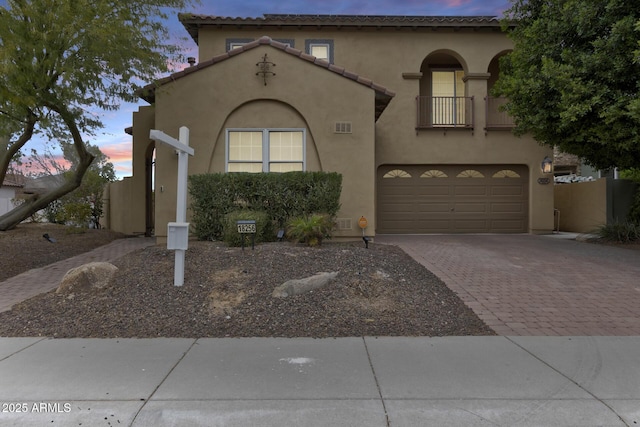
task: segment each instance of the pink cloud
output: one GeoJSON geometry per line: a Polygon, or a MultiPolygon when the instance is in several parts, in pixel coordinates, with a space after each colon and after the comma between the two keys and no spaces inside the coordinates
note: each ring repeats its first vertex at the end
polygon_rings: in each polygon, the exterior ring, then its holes
{"type": "Polygon", "coordinates": [[[132,155],[132,145],[131,141],[123,141],[123,142],[108,144],[110,145],[104,145],[100,147],[100,150],[108,157],[110,162],[114,163],[118,163],[126,161],[131,161],[132,155]]]}

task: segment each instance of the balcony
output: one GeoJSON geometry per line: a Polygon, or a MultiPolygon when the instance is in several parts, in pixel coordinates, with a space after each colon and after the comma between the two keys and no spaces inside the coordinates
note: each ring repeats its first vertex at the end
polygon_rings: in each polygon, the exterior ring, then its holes
{"type": "Polygon", "coordinates": [[[417,129],[448,129],[452,128],[469,129],[473,129],[474,125],[473,104],[473,97],[439,96],[417,96],[417,129]]]}
{"type": "Polygon", "coordinates": [[[511,129],[515,126],[513,118],[505,111],[502,111],[501,107],[507,103],[507,99],[502,97],[485,97],[486,107],[486,129],[489,130],[511,129]]]}

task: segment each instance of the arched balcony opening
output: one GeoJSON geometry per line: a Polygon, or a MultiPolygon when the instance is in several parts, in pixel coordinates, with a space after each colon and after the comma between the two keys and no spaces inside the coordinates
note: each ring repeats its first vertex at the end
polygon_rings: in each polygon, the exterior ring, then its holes
{"type": "Polygon", "coordinates": [[[432,53],[425,58],[421,66],[420,94],[417,98],[417,129],[444,128],[473,128],[473,97],[466,96],[467,92],[465,77],[465,68],[462,62],[455,53],[446,51],[432,53]]]}

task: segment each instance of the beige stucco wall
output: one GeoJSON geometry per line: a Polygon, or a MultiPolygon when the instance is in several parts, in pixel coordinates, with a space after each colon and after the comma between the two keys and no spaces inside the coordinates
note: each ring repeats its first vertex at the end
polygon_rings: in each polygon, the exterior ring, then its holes
{"type": "Polygon", "coordinates": [[[560,225],[559,230],[562,231],[584,233],[591,233],[600,226],[606,224],[607,220],[607,184],[606,177],[595,181],[566,184],[559,184],[554,186],[554,199],[555,207],[559,212],[560,225]]]}
{"type": "Polygon", "coordinates": [[[110,183],[104,195],[104,209],[105,215],[102,221],[103,227],[129,235],[144,232],[144,224],[139,222],[145,218],[142,215],[141,219],[135,212],[136,201],[139,197],[135,190],[135,180],[131,177],[125,177],[124,179],[116,182],[110,183]]]}
{"type": "MultiPolygon", "coordinates": [[[[131,187],[137,191],[144,187],[144,168],[140,169],[136,159],[148,145],[148,129],[152,126],[177,138],[179,126],[189,126],[196,155],[189,159],[189,173],[223,172],[225,168],[225,128],[307,128],[307,170],[337,171],[343,174],[342,219],[352,219],[352,229],[338,231],[337,236],[358,236],[357,219],[364,215],[369,221],[368,234],[373,235],[376,229],[375,206],[375,171],[382,164],[498,164],[527,165],[529,172],[529,232],[548,233],[553,229],[553,176],[541,174],[540,163],[545,156],[552,156],[552,151],[539,145],[529,137],[515,137],[507,130],[485,130],[485,100],[489,86],[496,80],[496,58],[513,48],[508,38],[496,29],[454,31],[450,29],[396,30],[353,29],[329,30],[325,27],[314,29],[263,28],[255,30],[244,27],[231,30],[202,28],[199,37],[199,61],[203,62],[226,51],[226,39],[257,39],[266,35],[276,40],[293,40],[293,47],[304,51],[306,39],[328,39],[334,41],[334,63],[392,90],[397,94],[374,124],[374,90],[270,46],[260,46],[166,84],[156,90],[155,122],[152,109],[140,111],[146,119],[134,123],[134,173],[141,176],[131,187]],[[416,95],[425,92],[427,64],[433,58],[439,65],[457,61],[465,70],[465,95],[474,97],[474,129],[448,130],[437,129],[416,130],[416,95]],[[272,69],[277,75],[267,79],[267,86],[256,73],[256,65],[265,53],[276,66],[272,69]],[[345,135],[332,133],[335,121],[352,122],[353,133],[345,135]],[[539,178],[550,179],[551,184],[538,183],[539,178]]],[[[156,236],[166,236],[166,223],[175,219],[175,194],[177,159],[172,149],[158,146],[156,174],[156,236]]],[[[138,217],[140,199],[130,208],[138,217]]]]}
{"type": "MultiPolygon", "coordinates": [[[[374,90],[270,46],[262,46],[241,54],[163,86],[156,93],[156,128],[176,138],[179,126],[190,128],[190,143],[196,154],[189,159],[189,174],[225,171],[225,130],[229,128],[307,128],[307,170],[335,171],[343,175],[342,209],[338,216],[352,219],[354,227],[350,230],[337,230],[336,237],[361,234],[356,224],[360,215],[375,219],[374,197],[375,177],[375,165],[374,90]],[[262,77],[256,76],[257,64],[266,52],[269,61],[276,63],[276,76],[268,78],[266,86],[262,77]],[[335,121],[348,121],[352,123],[353,133],[345,135],[333,133],[335,121]]],[[[158,146],[156,164],[156,236],[166,236],[166,223],[175,220],[177,158],[172,149],[158,146]]]]}
{"type": "Polygon", "coordinates": [[[149,147],[153,142],[149,140],[149,129],[154,128],[155,114],[153,107],[141,107],[138,112],[133,113],[133,141],[132,162],[133,176],[126,177],[122,180],[109,184],[109,188],[105,195],[105,216],[104,227],[129,235],[138,234],[144,234],[146,230],[146,192],[145,161],[149,147]]]}
{"type": "MultiPolygon", "coordinates": [[[[302,31],[264,28],[256,30],[248,29],[232,31],[202,29],[199,36],[200,60],[204,61],[225,50],[226,40],[236,38],[257,39],[265,35],[280,40],[294,40],[294,48],[304,50],[306,39],[328,39],[334,41],[334,63],[369,78],[395,92],[395,96],[376,124],[375,165],[392,164],[515,164],[529,166],[529,231],[533,233],[550,233],[553,228],[553,178],[540,172],[540,163],[545,156],[552,156],[552,150],[541,146],[529,137],[514,137],[509,130],[485,131],[485,98],[488,94],[488,85],[497,79],[495,73],[497,57],[512,49],[512,43],[505,35],[495,29],[478,31],[445,29],[416,31],[338,30],[321,29],[302,31]],[[438,63],[457,62],[465,69],[465,96],[474,96],[474,130],[416,130],[416,96],[421,93],[421,71],[424,60],[438,55],[438,63]],[[538,178],[551,178],[551,184],[538,184],[538,178]],[[441,60],[443,54],[448,56],[441,60]]],[[[369,220],[370,228],[375,230],[375,220],[369,220]]]]}

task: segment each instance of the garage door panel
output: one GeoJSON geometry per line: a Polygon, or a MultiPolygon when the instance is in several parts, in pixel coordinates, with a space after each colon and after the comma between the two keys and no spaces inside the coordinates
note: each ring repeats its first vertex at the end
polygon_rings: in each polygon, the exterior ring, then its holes
{"type": "Polygon", "coordinates": [[[461,213],[470,213],[479,214],[477,213],[483,214],[487,212],[487,207],[486,203],[454,203],[454,212],[458,214],[461,213]]]}
{"type": "Polygon", "coordinates": [[[491,213],[515,213],[524,214],[524,205],[521,203],[491,203],[491,213]]]}
{"type": "Polygon", "coordinates": [[[415,192],[415,188],[408,186],[399,186],[391,187],[385,189],[385,194],[387,197],[396,198],[405,196],[412,196],[415,192]]]}
{"type": "MultiPolygon", "coordinates": [[[[451,186],[447,185],[431,185],[425,184],[427,185],[418,185],[416,193],[417,195],[432,196],[450,196],[452,192],[451,190],[451,186]]],[[[422,182],[419,183],[422,184],[422,182]]]]}
{"type": "Polygon", "coordinates": [[[488,232],[489,228],[489,220],[469,219],[456,219],[453,221],[453,225],[457,230],[465,232],[488,232]]]}
{"type": "MultiPolygon", "coordinates": [[[[418,224],[420,229],[429,229],[431,233],[441,233],[448,232],[451,228],[451,220],[440,219],[442,220],[433,220],[426,222],[422,222],[418,224]]],[[[416,231],[417,233],[421,231],[416,231]]]]}
{"type": "Polygon", "coordinates": [[[520,197],[524,194],[524,190],[523,185],[503,185],[499,186],[495,185],[491,187],[491,196],[511,196],[520,197]]]}
{"type": "Polygon", "coordinates": [[[508,165],[398,165],[380,167],[378,171],[377,191],[378,195],[378,233],[471,233],[494,232],[514,233],[527,231],[528,223],[528,203],[529,173],[526,166],[508,165]],[[389,178],[393,169],[402,169],[412,178],[389,178]],[[437,179],[434,173],[424,173],[436,170],[440,172],[437,179]],[[381,178],[387,173],[388,178],[381,178]]]}
{"type": "Polygon", "coordinates": [[[418,212],[431,213],[449,213],[450,211],[449,202],[443,203],[422,203],[418,204],[418,212]]]}
{"type": "Polygon", "coordinates": [[[486,185],[484,185],[480,184],[474,185],[456,185],[454,193],[455,196],[487,196],[487,189],[486,185]]]}
{"type": "Polygon", "coordinates": [[[516,233],[520,232],[525,225],[526,224],[524,220],[516,221],[518,220],[493,220],[490,225],[491,229],[495,232],[512,233],[516,233]]]}

